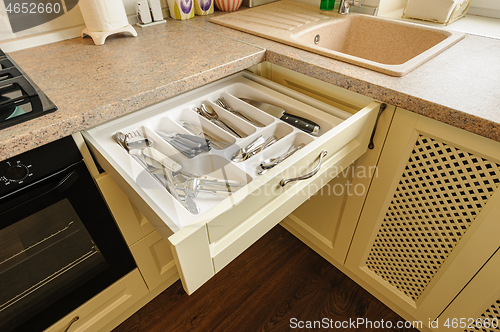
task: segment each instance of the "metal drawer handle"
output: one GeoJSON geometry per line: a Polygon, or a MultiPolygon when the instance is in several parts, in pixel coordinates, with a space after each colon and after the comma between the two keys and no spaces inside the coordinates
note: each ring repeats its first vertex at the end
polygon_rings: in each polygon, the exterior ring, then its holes
{"type": "Polygon", "coordinates": [[[383,103],[380,106],[379,110],[374,126],[370,139],[368,147],[370,149],[374,149],[374,138],[377,128],[378,123],[381,116],[381,115],[387,107],[387,104],[383,103]]]}
{"type": "Polygon", "coordinates": [[[79,316],[75,316],[69,323],[69,324],[63,332],[68,332],[70,328],[73,324],[74,323],[79,320],[79,316]]]}
{"type": "Polygon", "coordinates": [[[282,187],[291,182],[295,181],[308,179],[312,177],[318,172],[321,167],[322,163],[322,159],[327,155],[327,151],[323,150],[319,156],[319,162],[317,166],[309,173],[305,175],[293,178],[283,179],[280,181],[279,185],[282,187]]]}

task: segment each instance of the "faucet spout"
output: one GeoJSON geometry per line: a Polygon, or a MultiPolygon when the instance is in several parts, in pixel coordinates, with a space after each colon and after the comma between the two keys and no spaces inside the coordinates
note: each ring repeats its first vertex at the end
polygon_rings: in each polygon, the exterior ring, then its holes
{"type": "Polygon", "coordinates": [[[361,7],[364,1],[362,0],[341,0],[339,11],[340,14],[348,14],[350,11],[350,7],[353,6],[361,7]]]}

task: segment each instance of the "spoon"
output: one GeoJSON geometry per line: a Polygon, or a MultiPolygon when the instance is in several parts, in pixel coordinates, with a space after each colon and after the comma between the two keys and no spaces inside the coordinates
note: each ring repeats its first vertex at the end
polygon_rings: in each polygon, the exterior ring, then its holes
{"type": "Polygon", "coordinates": [[[220,121],[218,115],[216,112],[211,106],[205,103],[201,103],[201,108],[198,110],[201,110],[201,115],[202,115],[220,127],[229,132],[240,138],[242,138],[246,136],[246,135],[239,132],[234,128],[227,124],[221,120],[220,121]]]}
{"type": "Polygon", "coordinates": [[[247,160],[249,156],[249,153],[260,146],[265,143],[265,141],[262,135],[258,137],[253,141],[245,147],[241,148],[237,151],[235,153],[231,158],[232,161],[237,162],[241,162],[247,160]]]}

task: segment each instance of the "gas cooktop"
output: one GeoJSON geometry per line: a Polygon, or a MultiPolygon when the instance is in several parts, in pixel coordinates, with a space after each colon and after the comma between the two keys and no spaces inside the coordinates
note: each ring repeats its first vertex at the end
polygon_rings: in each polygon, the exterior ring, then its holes
{"type": "Polygon", "coordinates": [[[46,114],[55,111],[57,108],[41,90],[22,70],[13,60],[10,56],[5,53],[0,49],[0,130],[46,114]]]}

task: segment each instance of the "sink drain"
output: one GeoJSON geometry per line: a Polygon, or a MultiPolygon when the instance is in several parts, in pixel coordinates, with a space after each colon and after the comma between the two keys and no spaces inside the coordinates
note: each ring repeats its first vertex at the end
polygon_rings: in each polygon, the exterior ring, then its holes
{"type": "Polygon", "coordinates": [[[318,45],[317,44],[319,43],[320,39],[320,35],[318,33],[314,38],[314,44],[318,45]]]}

